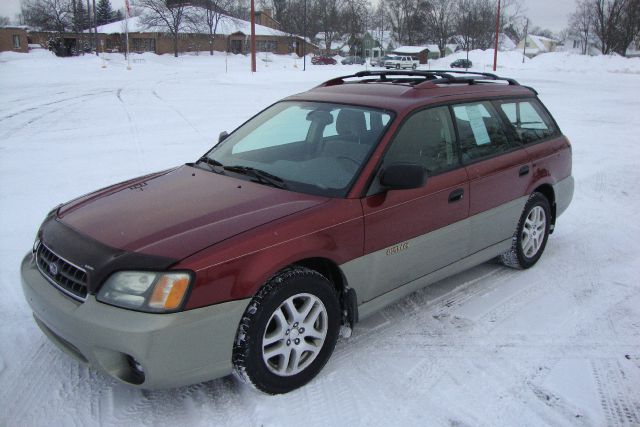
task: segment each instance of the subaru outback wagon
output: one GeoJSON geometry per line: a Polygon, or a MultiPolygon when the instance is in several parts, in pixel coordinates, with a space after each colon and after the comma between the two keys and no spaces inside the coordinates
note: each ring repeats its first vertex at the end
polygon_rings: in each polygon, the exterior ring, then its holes
{"type": "Polygon", "coordinates": [[[126,383],[146,389],[175,387],[236,373],[264,393],[285,393],[310,381],[328,361],[341,331],[347,335],[357,321],[424,286],[496,257],[509,267],[530,268],[540,259],[558,218],[573,199],[571,146],[533,89],[488,73],[368,72],[332,79],[309,91],[289,97],[265,109],[230,134],[222,133],[219,143],[197,161],[115,185],[78,198],[51,210],[39,229],[33,250],[21,264],[22,288],[39,327],[60,349],[126,383]]]}

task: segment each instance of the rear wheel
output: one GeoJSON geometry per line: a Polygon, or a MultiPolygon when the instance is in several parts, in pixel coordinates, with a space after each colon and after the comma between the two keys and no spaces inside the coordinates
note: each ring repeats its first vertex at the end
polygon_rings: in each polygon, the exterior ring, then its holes
{"type": "Polygon", "coordinates": [[[268,281],[259,291],[247,308],[239,327],[233,353],[233,362],[235,370],[240,377],[265,393],[272,394],[286,393],[299,387],[313,379],[326,363],[333,351],[337,340],[340,323],[340,307],[338,297],[334,287],[326,278],[317,272],[300,266],[296,266],[284,270],[268,281]]]}
{"type": "Polygon", "coordinates": [[[544,251],[548,238],[550,227],[551,212],[548,199],[540,193],[536,192],[531,195],[526,203],[516,231],[512,239],[512,244],[511,248],[500,256],[501,261],[506,265],[515,268],[525,269],[534,265],[539,259],[544,251]]]}
{"type": "Polygon", "coordinates": [[[414,71],[417,67],[418,66],[414,63],[412,66],[412,68],[414,71]]]}

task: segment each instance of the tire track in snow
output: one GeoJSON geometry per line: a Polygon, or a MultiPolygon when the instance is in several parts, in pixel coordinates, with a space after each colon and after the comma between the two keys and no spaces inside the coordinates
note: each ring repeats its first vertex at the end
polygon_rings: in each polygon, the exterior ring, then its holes
{"type": "Polygon", "coordinates": [[[594,377],[596,381],[598,394],[600,398],[600,403],[606,419],[607,426],[636,426],[640,425],[640,396],[633,393],[633,385],[627,380],[627,376],[623,368],[617,360],[613,359],[601,359],[592,362],[592,369],[594,377]]]}
{"type": "MultiPolygon", "coordinates": [[[[42,390],[39,384],[40,380],[40,375],[33,375],[34,372],[46,372],[48,366],[58,366],[62,363],[69,362],[60,358],[60,351],[51,344],[46,341],[43,335],[37,343],[35,351],[28,353],[28,357],[21,361],[10,377],[3,379],[2,395],[1,402],[13,402],[11,406],[5,408],[9,420],[25,420],[33,415],[34,408],[38,408],[39,412],[47,412],[57,406],[54,399],[47,399],[41,395],[42,390]],[[20,396],[19,400],[14,398],[20,396]]],[[[55,385],[57,391],[59,392],[65,380],[55,385]]]]}
{"type": "Polygon", "coordinates": [[[42,103],[38,105],[23,109],[14,113],[0,117],[0,122],[4,121],[29,112],[38,110],[45,107],[65,102],[70,101],[76,100],[80,98],[91,96],[95,94],[104,93],[104,91],[100,91],[96,92],[92,92],[80,95],[73,96],[71,97],[49,102],[42,103]]]}
{"type": "Polygon", "coordinates": [[[117,89],[116,96],[127,117],[130,132],[133,138],[134,145],[138,155],[141,159],[144,154],[139,139],[139,131],[137,126],[130,111],[122,97],[122,93],[125,87],[117,89]]]}
{"type": "MultiPolygon", "coordinates": [[[[457,285],[450,291],[438,297],[432,298],[429,287],[417,291],[389,306],[365,320],[365,328],[379,316],[384,317],[384,321],[372,328],[364,330],[357,325],[352,336],[346,342],[348,344],[374,340],[382,333],[399,328],[403,329],[409,326],[403,322],[416,321],[423,322],[425,318],[437,318],[450,311],[454,307],[461,305],[485,291],[483,286],[473,286],[497,275],[513,275],[506,267],[499,266],[485,273],[457,285]],[[404,324],[398,326],[399,322],[404,324]]],[[[437,286],[445,282],[459,280],[461,276],[455,276],[430,285],[437,286]]]]}
{"type": "MultiPolygon", "coordinates": [[[[5,140],[11,136],[13,137],[23,131],[29,129],[30,126],[46,117],[66,111],[70,108],[74,108],[87,102],[93,100],[95,96],[99,96],[113,93],[113,90],[105,90],[103,91],[93,92],[59,101],[50,103],[24,110],[21,113],[25,113],[33,111],[40,111],[41,109],[51,105],[56,105],[63,102],[77,101],[55,108],[43,112],[12,128],[6,133],[0,137],[0,140],[5,140]]],[[[6,116],[5,119],[13,118],[18,116],[18,114],[10,116],[6,116]]]]}
{"type": "Polygon", "coordinates": [[[160,85],[165,83],[169,81],[173,81],[178,79],[166,79],[157,82],[152,89],[152,95],[157,99],[167,106],[175,113],[179,116],[190,126],[193,131],[203,138],[208,139],[208,137],[202,134],[192,122],[180,111],[172,104],[167,101],[162,97],[158,94],[157,90],[160,85]]]}

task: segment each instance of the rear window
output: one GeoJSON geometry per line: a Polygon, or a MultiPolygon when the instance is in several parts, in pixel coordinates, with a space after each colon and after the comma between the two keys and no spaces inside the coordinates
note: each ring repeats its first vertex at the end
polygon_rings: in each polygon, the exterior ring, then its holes
{"type": "Polygon", "coordinates": [[[498,106],[511,125],[520,142],[524,144],[532,143],[556,135],[557,131],[551,119],[536,99],[528,99],[527,100],[507,101],[499,101],[498,106]]]}

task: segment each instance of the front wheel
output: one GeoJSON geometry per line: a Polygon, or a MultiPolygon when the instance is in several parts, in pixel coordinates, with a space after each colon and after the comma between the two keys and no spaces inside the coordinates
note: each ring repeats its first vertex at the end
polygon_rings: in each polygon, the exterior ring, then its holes
{"type": "Polygon", "coordinates": [[[529,198],[526,204],[520,219],[515,233],[512,238],[512,244],[511,248],[500,256],[501,261],[506,265],[513,268],[526,269],[534,265],[539,259],[544,251],[547,242],[550,229],[551,211],[548,199],[541,193],[535,192],[529,198]]]}
{"type": "Polygon", "coordinates": [[[260,289],[246,310],[239,327],[233,351],[233,362],[236,373],[244,380],[264,392],[270,394],[285,393],[302,386],[314,378],[327,362],[334,349],[338,336],[340,324],[340,305],[336,291],[331,282],[317,272],[300,266],[295,266],[284,270],[272,278],[260,289]]]}
{"type": "Polygon", "coordinates": [[[414,71],[417,67],[417,65],[415,64],[414,65],[413,63],[412,68],[414,71]]]}

